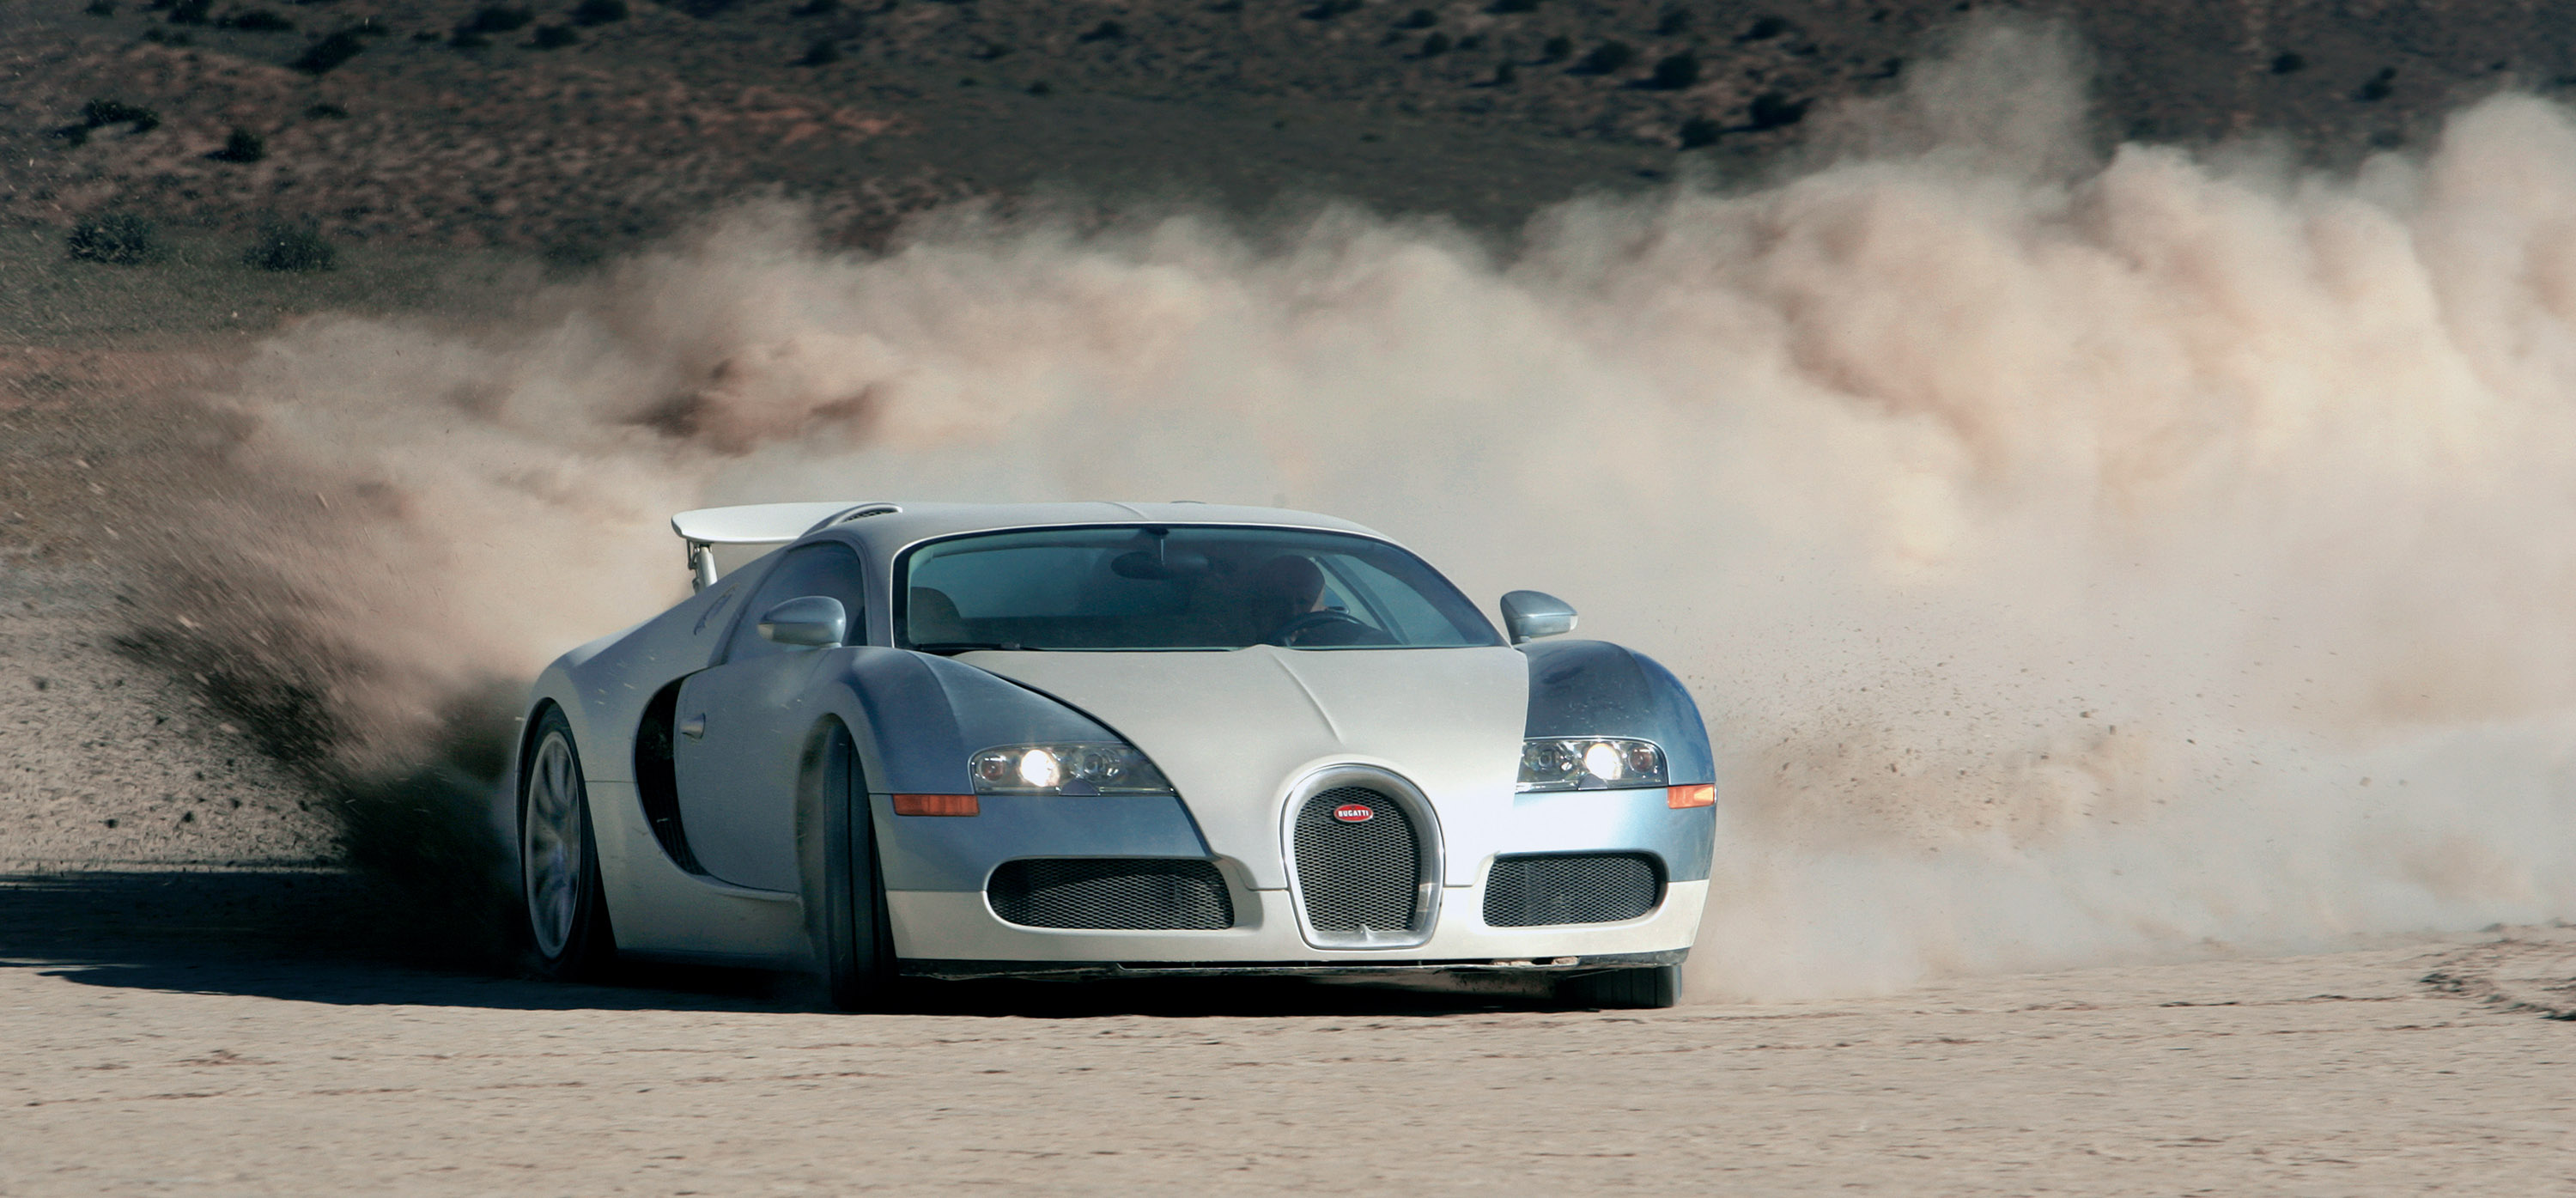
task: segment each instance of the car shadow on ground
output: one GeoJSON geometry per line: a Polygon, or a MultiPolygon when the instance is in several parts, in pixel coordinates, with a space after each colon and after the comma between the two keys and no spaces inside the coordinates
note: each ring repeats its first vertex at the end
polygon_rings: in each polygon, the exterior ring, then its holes
{"type": "MultiPolygon", "coordinates": [[[[93,871],[0,875],[0,966],[27,968],[85,986],[238,995],[340,1005],[413,1005],[525,1010],[701,1010],[715,1012],[828,1012],[817,985],[808,977],[750,970],[626,962],[600,984],[558,984],[530,977],[494,939],[420,927],[420,916],[348,872],[316,868],[93,871]]],[[[1544,992],[1475,992],[1286,978],[1151,978],[1067,982],[1025,981],[907,982],[888,1013],[1033,1018],[1253,1016],[1429,1016],[1553,1008],[1544,992]]]]}

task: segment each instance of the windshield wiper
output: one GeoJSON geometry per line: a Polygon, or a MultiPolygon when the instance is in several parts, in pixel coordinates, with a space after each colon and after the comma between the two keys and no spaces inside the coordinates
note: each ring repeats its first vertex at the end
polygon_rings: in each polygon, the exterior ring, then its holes
{"type": "Polygon", "coordinates": [[[910,648],[916,651],[930,653],[952,653],[977,650],[1039,651],[1015,642],[944,641],[944,642],[913,643],[910,648]]]}

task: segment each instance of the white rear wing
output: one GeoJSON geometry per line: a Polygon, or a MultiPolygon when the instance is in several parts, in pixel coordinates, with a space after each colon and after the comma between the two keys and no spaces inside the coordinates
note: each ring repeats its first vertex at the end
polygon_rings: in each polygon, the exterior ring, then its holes
{"type": "Polygon", "coordinates": [[[718,578],[712,547],[718,545],[768,545],[788,543],[818,529],[849,519],[901,510],[892,504],[837,501],[764,504],[698,509],[679,513],[671,518],[672,529],[684,541],[695,588],[702,589],[718,578]]]}

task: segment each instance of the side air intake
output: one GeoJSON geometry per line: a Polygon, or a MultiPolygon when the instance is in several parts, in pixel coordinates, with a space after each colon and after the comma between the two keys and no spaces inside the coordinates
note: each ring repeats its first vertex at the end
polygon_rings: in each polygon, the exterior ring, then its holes
{"type": "Polygon", "coordinates": [[[1487,880],[1483,907],[1485,924],[1494,927],[1526,927],[1610,923],[1639,918],[1653,911],[1661,902],[1665,882],[1656,860],[1644,854],[1572,854],[1498,857],[1487,880]]]}
{"type": "Polygon", "coordinates": [[[1233,927],[1234,914],[1227,888],[1212,861],[1188,859],[1067,859],[1015,859],[995,869],[986,891],[994,913],[1009,923],[1045,928],[1111,930],[1217,930],[1233,927]]]}

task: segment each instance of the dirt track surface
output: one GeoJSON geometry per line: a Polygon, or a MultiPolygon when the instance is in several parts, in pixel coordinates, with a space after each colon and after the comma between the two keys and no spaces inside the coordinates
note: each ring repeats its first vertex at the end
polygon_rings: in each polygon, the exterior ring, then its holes
{"type": "Polygon", "coordinates": [[[1309,985],[984,986],[940,991],[936,1014],[844,1015],[811,1010],[756,977],[646,973],[619,987],[575,987],[371,966],[327,953],[328,917],[349,882],[328,872],[135,873],[16,877],[1,887],[0,1194],[1003,1192],[1744,1192],[2534,1194],[2576,1191],[2576,1025],[2523,1010],[2489,983],[2576,947],[2563,930],[2316,957],[2112,969],[1961,982],[1885,999],[1627,1013],[1553,1011],[1476,998],[1309,985]]]}

